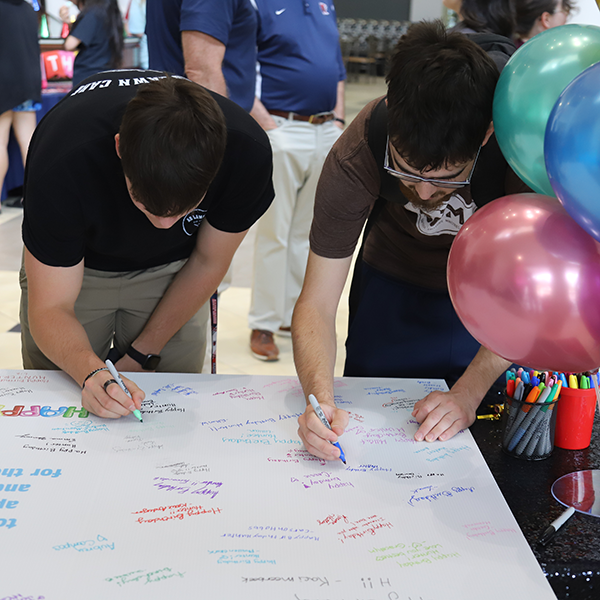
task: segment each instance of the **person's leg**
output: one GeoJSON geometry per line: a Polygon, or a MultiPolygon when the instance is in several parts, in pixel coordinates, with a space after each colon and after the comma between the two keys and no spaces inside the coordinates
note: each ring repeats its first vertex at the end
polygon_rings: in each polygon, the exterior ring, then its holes
{"type": "Polygon", "coordinates": [[[0,191],[2,188],[4,183],[4,179],[8,170],[9,165],[8,148],[13,112],[11,111],[6,111],[0,115],[0,191]]]}
{"type": "Polygon", "coordinates": [[[298,150],[303,156],[303,162],[307,165],[305,181],[298,192],[288,238],[286,284],[284,302],[283,325],[289,328],[294,307],[303,285],[309,249],[309,234],[313,216],[316,189],[325,159],[331,148],[342,132],[331,120],[323,125],[315,126],[310,124],[300,123],[304,126],[303,137],[298,139],[298,150]]]}
{"type": "MultiPolygon", "coordinates": [[[[117,314],[114,345],[122,356],[127,349],[140,333],[171,283],[186,261],[184,260],[144,271],[127,274],[121,282],[119,310],[117,314]]],[[[207,339],[207,325],[209,314],[208,301],[171,339],[161,352],[161,359],[158,370],[162,372],[183,372],[200,373],[204,362],[207,339]]]]}
{"type": "MultiPolygon", "coordinates": [[[[114,305],[116,280],[103,277],[95,277],[88,272],[84,276],[82,288],[75,305],[76,316],[85,329],[93,350],[101,359],[105,359],[112,341],[114,328],[115,309],[114,305]]],[[[46,357],[36,344],[31,334],[28,318],[28,286],[25,270],[22,265],[19,276],[21,289],[20,319],[21,327],[22,354],[24,369],[59,369],[56,365],[46,357]]]]}
{"type": "Polygon", "coordinates": [[[458,334],[457,318],[448,295],[392,280],[363,263],[361,277],[361,297],[350,327],[346,344],[347,355],[344,375],[351,376],[424,378],[453,378],[467,367],[479,348],[479,344],[465,331],[458,334]]]}
{"type": "Polygon", "coordinates": [[[267,211],[259,220],[256,227],[251,304],[248,321],[250,329],[269,333],[257,341],[251,338],[251,348],[255,357],[274,361],[278,356],[278,350],[272,339],[272,333],[278,330],[283,323],[284,301],[287,269],[287,249],[289,232],[296,198],[297,191],[304,181],[304,167],[298,160],[296,153],[296,123],[279,117],[274,117],[280,127],[268,132],[273,150],[273,181],[275,192],[275,199],[267,211]]]}
{"type": "Polygon", "coordinates": [[[27,155],[30,142],[37,124],[36,113],[35,111],[21,111],[13,113],[13,120],[12,125],[14,133],[20,148],[23,164],[25,165],[27,155]]]}

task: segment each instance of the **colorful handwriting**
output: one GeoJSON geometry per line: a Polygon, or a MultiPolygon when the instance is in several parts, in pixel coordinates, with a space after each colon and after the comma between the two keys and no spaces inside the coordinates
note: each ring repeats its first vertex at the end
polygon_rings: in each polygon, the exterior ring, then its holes
{"type": "Polygon", "coordinates": [[[163,444],[158,444],[152,440],[144,440],[140,435],[133,435],[124,437],[126,444],[133,444],[128,447],[112,447],[113,451],[120,453],[121,452],[144,451],[149,450],[163,450],[163,444]]]}
{"type": "Polygon", "coordinates": [[[160,414],[168,412],[179,412],[183,413],[186,412],[186,409],[182,407],[178,407],[174,402],[159,403],[155,402],[152,398],[147,398],[141,403],[141,412],[144,414],[160,414]]]}
{"type": "Polygon", "coordinates": [[[403,568],[410,567],[425,563],[430,564],[437,561],[461,556],[458,552],[443,552],[442,545],[438,543],[432,544],[422,541],[405,544],[401,543],[380,548],[374,548],[368,551],[374,554],[376,562],[385,561],[391,559],[397,559],[396,564],[403,568]]]}
{"type": "Polygon", "coordinates": [[[15,595],[6,596],[0,599],[1,600],[45,600],[45,596],[24,596],[20,593],[15,595]]]}
{"type": "Polygon", "coordinates": [[[157,396],[165,392],[170,392],[175,393],[186,396],[193,395],[198,395],[199,393],[195,390],[191,388],[179,385],[173,384],[168,384],[151,392],[151,396],[157,396]]]}
{"type": "Polygon", "coordinates": [[[121,587],[133,583],[142,583],[144,584],[155,583],[162,580],[170,579],[174,577],[178,577],[183,578],[185,574],[167,567],[161,569],[150,571],[139,570],[105,579],[105,581],[115,583],[121,587]]]}
{"type": "Polygon", "coordinates": [[[68,424],[61,427],[53,428],[52,431],[59,431],[65,435],[69,435],[86,434],[100,432],[106,432],[110,431],[108,427],[105,423],[96,423],[90,420],[86,420],[84,421],[72,421],[68,424]]]}
{"type": "Polygon", "coordinates": [[[322,485],[326,485],[330,489],[346,487],[354,487],[353,482],[345,482],[340,479],[340,477],[334,476],[331,473],[325,472],[311,474],[302,476],[300,479],[293,477],[289,480],[293,483],[300,483],[305,489],[309,489],[315,486],[322,485]]]}
{"type": "Polygon", "coordinates": [[[130,514],[136,515],[145,514],[162,514],[162,516],[150,518],[139,517],[135,520],[139,523],[154,523],[175,520],[182,520],[188,517],[197,516],[207,514],[218,514],[222,512],[221,508],[217,507],[209,508],[205,508],[200,505],[188,505],[188,503],[182,503],[177,505],[163,506],[149,509],[145,508],[130,514]]]}
{"type": "Polygon", "coordinates": [[[499,529],[492,526],[489,521],[464,525],[462,526],[468,530],[466,535],[469,540],[477,537],[492,536],[502,533],[516,533],[516,530],[512,528],[505,528],[499,529]]]}
{"type": "Polygon", "coordinates": [[[115,546],[114,542],[109,542],[108,539],[100,535],[97,535],[95,540],[93,539],[76,542],[72,543],[68,542],[51,547],[56,551],[66,550],[70,548],[78,552],[104,551],[105,550],[114,550],[115,546]]]}
{"type": "Polygon", "coordinates": [[[264,400],[264,396],[259,392],[251,388],[244,387],[237,389],[236,388],[220,392],[213,393],[213,396],[223,395],[227,394],[230,398],[234,399],[238,398],[248,400],[264,400]]]}
{"type": "Polygon", "coordinates": [[[208,553],[217,557],[217,564],[276,564],[276,560],[272,559],[262,559],[260,556],[260,552],[253,550],[236,549],[234,550],[209,550],[208,553]]]}
{"type": "Polygon", "coordinates": [[[338,539],[342,544],[349,540],[361,538],[368,534],[375,535],[377,531],[384,528],[388,529],[394,527],[391,523],[383,518],[376,515],[371,515],[371,516],[353,521],[344,520],[348,527],[337,532],[338,539]]]}
{"type": "Polygon", "coordinates": [[[423,453],[427,458],[425,459],[429,462],[437,462],[450,457],[464,450],[470,450],[470,447],[465,445],[458,447],[435,446],[427,445],[419,449],[415,450],[415,454],[423,453]]]}
{"type": "Polygon", "coordinates": [[[41,374],[32,374],[26,371],[13,374],[6,374],[0,375],[0,383],[8,382],[11,383],[49,383],[50,379],[46,376],[41,374]]]}
{"type": "Polygon", "coordinates": [[[410,398],[401,397],[401,398],[392,397],[389,401],[381,405],[385,408],[390,408],[394,411],[403,410],[412,410],[415,404],[415,400],[410,398]]]}
{"type": "Polygon", "coordinates": [[[181,479],[158,477],[154,477],[154,478],[157,483],[152,484],[159,489],[166,491],[174,491],[179,494],[184,494],[191,490],[191,494],[197,494],[208,495],[212,498],[219,494],[219,489],[223,484],[220,482],[206,481],[198,482],[187,479],[181,479]],[[201,486],[196,489],[195,486],[201,486]]]}
{"type": "Polygon", "coordinates": [[[58,451],[60,452],[71,453],[86,454],[86,450],[77,450],[76,440],[73,438],[66,438],[54,437],[48,438],[41,436],[32,436],[29,434],[25,434],[21,435],[17,435],[16,437],[33,440],[46,443],[24,444],[22,448],[41,451],[45,451],[51,453],[58,451]]]}
{"type": "Polygon", "coordinates": [[[229,438],[223,437],[222,441],[226,443],[245,444],[261,444],[265,445],[280,444],[284,444],[301,445],[301,441],[297,439],[289,439],[291,438],[282,439],[278,438],[276,434],[272,433],[271,430],[259,429],[251,429],[246,433],[237,438],[229,438]]]}
{"type": "Polygon", "coordinates": [[[26,417],[50,417],[61,416],[64,418],[71,418],[77,413],[79,418],[86,418],[89,416],[89,412],[85,409],[81,407],[77,407],[73,406],[69,407],[62,406],[57,409],[53,409],[49,406],[32,405],[26,411],[24,405],[17,405],[10,409],[5,409],[5,405],[0,405],[0,416],[11,417],[19,416],[26,417]]]}
{"type": "Polygon", "coordinates": [[[33,393],[33,390],[27,388],[21,387],[14,387],[12,388],[8,388],[0,389],[0,398],[7,396],[13,396],[25,393],[29,393],[29,394],[33,393]]]}
{"type": "Polygon", "coordinates": [[[300,540],[319,541],[319,537],[312,531],[308,529],[291,527],[273,526],[265,525],[267,526],[248,526],[249,533],[225,533],[220,536],[227,538],[258,539],[267,539],[293,541],[300,540]]]}
{"type": "Polygon", "coordinates": [[[206,465],[195,465],[188,463],[184,462],[181,462],[168,465],[163,465],[157,468],[161,468],[171,469],[171,473],[178,475],[185,475],[194,473],[205,472],[210,472],[210,468],[206,465]]]}
{"type": "MultiPolygon", "coordinates": [[[[279,582],[319,583],[319,587],[328,586],[330,585],[329,580],[325,577],[295,576],[282,576],[280,577],[274,576],[272,577],[242,577],[241,579],[242,583],[256,583],[279,582]]],[[[297,599],[299,597],[295,595],[297,599]]]]}
{"type": "Polygon", "coordinates": [[[364,388],[365,392],[367,392],[367,395],[387,395],[397,393],[406,393],[405,389],[397,389],[393,390],[388,387],[375,386],[373,387],[364,388]]]}
{"type": "Polygon", "coordinates": [[[421,479],[424,477],[443,477],[446,476],[442,473],[432,473],[434,472],[423,474],[411,472],[407,472],[405,473],[396,473],[397,478],[405,480],[416,479],[421,479]]]}
{"type": "Polygon", "coordinates": [[[371,472],[390,471],[393,469],[389,468],[381,467],[377,465],[368,464],[364,464],[357,467],[346,467],[344,471],[359,472],[371,472]]]}
{"type": "Polygon", "coordinates": [[[427,486],[425,487],[412,490],[412,495],[407,502],[411,506],[415,506],[420,502],[425,501],[429,503],[445,498],[450,498],[466,492],[473,493],[476,489],[473,487],[453,486],[452,488],[435,492],[438,486],[427,486]]]}

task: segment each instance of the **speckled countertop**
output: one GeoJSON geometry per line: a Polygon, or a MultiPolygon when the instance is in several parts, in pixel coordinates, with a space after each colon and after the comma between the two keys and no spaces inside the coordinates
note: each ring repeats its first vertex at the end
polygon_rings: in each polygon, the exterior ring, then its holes
{"type": "MultiPolygon", "coordinates": [[[[568,473],[589,469],[600,469],[600,419],[596,415],[590,448],[577,451],[555,448],[552,455],[545,460],[530,462],[510,457],[501,450],[502,421],[478,421],[471,427],[471,431],[495,478],[506,500],[559,600],[600,600],[600,517],[594,517],[576,512],[547,546],[540,546],[538,539],[547,526],[565,510],[564,506],[554,499],[550,490],[555,480],[568,473]]],[[[490,412],[483,409],[479,412],[490,412]]]]}

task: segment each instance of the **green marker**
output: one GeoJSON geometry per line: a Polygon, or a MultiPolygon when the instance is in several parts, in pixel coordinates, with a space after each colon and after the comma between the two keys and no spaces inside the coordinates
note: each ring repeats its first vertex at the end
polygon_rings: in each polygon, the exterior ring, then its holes
{"type": "MultiPolygon", "coordinates": [[[[105,362],[105,363],[109,371],[118,384],[121,388],[130,398],[132,397],[129,391],[122,380],[113,363],[108,359],[105,362]]],[[[143,422],[142,416],[140,410],[134,408],[133,412],[134,416],[141,422],[143,422]]]]}

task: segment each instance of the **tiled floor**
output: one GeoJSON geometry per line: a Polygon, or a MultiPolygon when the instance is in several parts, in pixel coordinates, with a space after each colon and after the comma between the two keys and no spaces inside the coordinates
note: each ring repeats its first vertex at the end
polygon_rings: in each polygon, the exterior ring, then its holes
{"type": "MultiPolygon", "coordinates": [[[[218,313],[217,373],[226,374],[295,375],[290,338],[277,337],[277,342],[280,349],[280,360],[276,362],[262,362],[250,355],[247,316],[249,308],[254,233],[252,229],[237,252],[233,262],[232,285],[221,294],[218,313]]],[[[22,369],[21,361],[18,308],[19,302],[18,272],[20,265],[22,246],[20,231],[23,210],[3,206],[0,216],[0,369],[22,369]]],[[[351,120],[368,101],[385,93],[385,83],[381,77],[374,82],[359,81],[347,84],[346,102],[347,122],[351,120]]],[[[341,375],[345,353],[343,344],[345,339],[347,316],[347,284],[337,317],[338,353],[336,365],[336,375],[341,375]]]]}

